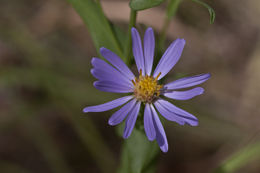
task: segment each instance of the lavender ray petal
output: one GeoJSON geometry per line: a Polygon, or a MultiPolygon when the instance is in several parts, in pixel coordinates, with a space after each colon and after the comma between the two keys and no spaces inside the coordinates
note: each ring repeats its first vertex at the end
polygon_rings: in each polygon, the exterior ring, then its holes
{"type": "Polygon", "coordinates": [[[198,119],[193,115],[179,108],[167,101],[162,99],[160,99],[156,102],[159,103],[161,107],[162,107],[170,113],[174,113],[171,115],[175,115],[181,118],[187,123],[192,126],[197,126],[198,124],[198,119]]]}
{"type": "MultiPolygon", "coordinates": [[[[94,67],[95,71],[101,71],[98,73],[106,73],[112,77],[130,85],[133,85],[131,81],[132,80],[130,80],[117,70],[113,67],[107,63],[105,61],[98,58],[92,58],[92,61],[91,62],[94,67]]],[[[97,77],[101,77],[99,76],[101,75],[97,76],[97,77]]]]}
{"type": "Polygon", "coordinates": [[[133,96],[124,96],[126,97],[122,97],[111,101],[100,105],[85,107],[83,110],[84,113],[91,112],[101,112],[113,109],[124,104],[129,101],[129,100],[133,98],[133,96]]]}
{"type": "Polygon", "coordinates": [[[130,86],[125,85],[116,83],[111,81],[98,81],[94,82],[94,87],[99,90],[102,91],[106,92],[121,93],[128,93],[133,92],[133,88],[130,86]]]}
{"type": "Polygon", "coordinates": [[[116,125],[122,122],[130,111],[132,110],[136,102],[136,99],[134,99],[130,101],[117,111],[109,118],[108,124],[112,126],[116,125]]]}
{"type": "Polygon", "coordinates": [[[148,139],[148,140],[153,141],[155,139],[156,135],[156,133],[153,121],[151,109],[149,104],[148,103],[145,105],[144,116],[144,127],[146,135],[148,139]]]}
{"type": "Polygon", "coordinates": [[[185,123],[184,119],[181,117],[180,117],[174,113],[169,111],[170,110],[168,110],[163,106],[158,102],[160,101],[156,101],[154,104],[159,113],[165,118],[170,121],[172,121],[176,122],[181,125],[184,125],[185,123]]]}
{"type": "Polygon", "coordinates": [[[207,74],[202,74],[189,77],[182,78],[169,83],[165,85],[165,87],[167,90],[172,89],[179,89],[186,88],[201,84],[202,83],[208,80],[211,76],[208,72],[207,74]]]}
{"type": "Polygon", "coordinates": [[[156,138],[157,142],[160,147],[160,148],[163,152],[167,152],[168,150],[168,143],[166,135],[162,124],[160,120],[156,111],[152,105],[151,104],[151,108],[153,116],[153,120],[156,132],[156,138]]]}
{"type": "Polygon", "coordinates": [[[122,78],[120,77],[116,78],[113,74],[114,73],[111,73],[103,69],[98,69],[94,68],[92,69],[91,70],[91,74],[97,79],[101,81],[108,81],[113,82],[120,85],[128,86],[132,88],[133,88],[133,84],[130,83],[130,81],[125,81],[124,79],[126,78],[122,78]]]}
{"type": "Polygon", "coordinates": [[[154,56],[155,42],[154,33],[152,28],[150,26],[146,31],[144,37],[144,47],[145,69],[146,74],[148,74],[150,76],[152,69],[154,56]]]}
{"type": "Polygon", "coordinates": [[[125,127],[123,135],[123,139],[124,137],[125,139],[129,137],[130,136],[135,124],[140,108],[141,102],[137,102],[135,106],[129,114],[127,118],[125,123],[125,127]]]}
{"type": "Polygon", "coordinates": [[[138,71],[140,72],[141,68],[142,70],[142,75],[146,74],[145,73],[144,62],[144,58],[140,36],[137,30],[133,27],[131,31],[132,35],[132,45],[133,53],[137,67],[138,71]]]}
{"type": "Polygon", "coordinates": [[[120,57],[113,52],[108,49],[107,49],[103,47],[99,49],[101,50],[100,51],[101,55],[115,67],[125,76],[130,80],[136,79],[135,78],[135,77],[133,73],[132,72],[122,60],[120,57]]]}
{"type": "Polygon", "coordinates": [[[154,72],[153,77],[156,77],[161,71],[161,74],[158,79],[159,80],[165,76],[173,67],[178,61],[181,56],[185,44],[185,40],[183,39],[176,39],[167,49],[163,55],[156,68],[154,72]]]}
{"type": "Polygon", "coordinates": [[[204,89],[200,87],[198,87],[185,91],[177,91],[167,92],[163,94],[165,96],[172,99],[179,100],[187,100],[199,95],[203,94],[204,93],[204,89]]]}

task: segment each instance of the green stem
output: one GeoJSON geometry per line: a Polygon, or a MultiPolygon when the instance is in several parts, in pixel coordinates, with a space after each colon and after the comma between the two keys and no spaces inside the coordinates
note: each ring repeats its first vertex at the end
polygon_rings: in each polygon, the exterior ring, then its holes
{"type": "Polygon", "coordinates": [[[161,51],[164,47],[164,42],[165,44],[167,30],[169,26],[171,20],[173,16],[175,16],[176,13],[178,8],[181,1],[182,0],[169,0],[168,7],[167,5],[167,10],[164,21],[163,27],[160,35],[159,46],[159,47],[161,51]]]}
{"type": "Polygon", "coordinates": [[[159,48],[161,51],[164,47],[164,42],[165,44],[167,30],[170,22],[170,20],[167,16],[164,21],[163,27],[160,35],[159,44],[159,48]]]}
{"type": "Polygon", "coordinates": [[[131,59],[131,46],[132,42],[131,37],[131,28],[135,26],[136,23],[137,11],[131,9],[130,18],[129,24],[128,27],[128,33],[126,45],[124,53],[124,60],[127,65],[130,65],[131,59]]]}

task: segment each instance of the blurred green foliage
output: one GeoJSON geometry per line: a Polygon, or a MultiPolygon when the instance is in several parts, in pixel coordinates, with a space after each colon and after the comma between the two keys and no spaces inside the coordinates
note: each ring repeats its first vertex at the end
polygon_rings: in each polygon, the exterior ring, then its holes
{"type": "MultiPolygon", "coordinates": [[[[98,104],[111,99],[116,96],[99,92],[92,86],[93,79],[89,74],[91,56],[96,56],[100,47],[104,46],[112,50],[125,59],[129,57],[129,35],[115,23],[111,23],[104,14],[99,1],[95,0],[68,0],[76,10],[82,18],[92,39],[84,41],[88,36],[81,31],[81,27],[71,26],[71,21],[66,16],[68,5],[64,3],[59,6],[60,1],[55,1],[13,0],[2,0],[0,8],[0,75],[0,104],[1,108],[0,135],[0,172],[54,172],[58,173],[81,172],[114,172],[119,167],[119,172],[141,172],[150,173],[155,171],[157,165],[158,147],[156,143],[150,143],[146,138],[142,129],[135,129],[131,137],[123,144],[121,166],[119,160],[120,140],[112,138],[107,131],[108,127],[97,126],[103,123],[98,122],[98,114],[84,115],[81,111],[85,105],[98,104]],[[51,31],[41,34],[34,30],[39,24],[42,32],[52,26],[45,27],[46,22],[56,15],[63,16],[55,24],[51,31]],[[52,17],[43,20],[37,19],[35,24],[30,23],[45,7],[44,15],[48,14],[52,17]],[[91,50],[93,40],[97,52],[91,50]],[[53,13],[60,8],[62,9],[60,14],[53,13]],[[74,132],[72,138],[68,129],[74,132]],[[65,140],[61,140],[64,136],[65,140]]],[[[259,159],[259,143],[254,141],[249,145],[238,147],[233,147],[234,143],[241,143],[248,140],[248,136],[255,132],[242,127],[219,116],[218,110],[204,105],[200,105],[201,101],[195,101],[192,106],[177,102],[176,105],[186,107],[199,115],[201,125],[194,130],[188,127],[177,127],[172,123],[167,129],[172,149],[168,154],[161,157],[164,163],[159,163],[161,172],[186,171],[200,172],[213,163],[217,170],[210,167],[210,172],[237,172],[251,162],[259,159]],[[231,143],[233,151],[225,152],[220,161],[215,158],[221,149],[231,143]],[[173,141],[170,132],[175,132],[173,141]]],[[[132,0],[130,4],[133,10],[140,10],[159,5],[163,0],[147,1],[136,1],[132,0]]],[[[181,5],[179,0],[172,0],[168,3],[166,15],[169,23],[181,5]]],[[[213,9],[201,1],[195,1],[209,9],[211,24],[214,20],[215,14],[213,9]]],[[[203,103],[209,102],[209,105],[214,105],[218,102],[218,98],[209,96],[203,103]]],[[[210,63],[218,67],[221,61],[210,60],[201,62],[211,67],[210,63]]],[[[131,26],[135,25],[135,20],[130,18],[131,26]]],[[[221,97],[226,99],[232,96],[226,95],[221,97]]],[[[200,45],[201,50],[207,52],[205,48],[200,45]]],[[[108,118],[100,116],[103,122],[108,118]]],[[[128,21],[120,25],[126,26],[128,21]]],[[[132,13],[134,19],[137,14],[132,13]]],[[[254,138],[259,140],[259,135],[254,138]]],[[[237,31],[240,37],[242,33],[237,31]]],[[[216,56],[212,52],[210,56],[216,56]]]]}

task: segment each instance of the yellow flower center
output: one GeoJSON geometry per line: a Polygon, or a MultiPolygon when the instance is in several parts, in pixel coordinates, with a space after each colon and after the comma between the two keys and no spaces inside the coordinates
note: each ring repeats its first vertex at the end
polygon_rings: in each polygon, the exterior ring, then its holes
{"type": "Polygon", "coordinates": [[[151,76],[145,75],[147,76],[142,76],[142,70],[140,70],[140,73],[139,78],[135,78],[135,80],[132,80],[132,82],[134,85],[134,94],[137,100],[147,103],[152,103],[155,99],[159,97],[160,93],[160,89],[164,86],[160,85],[158,85],[157,80],[161,74],[160,72],[156,78],[154,78],[151,76]]]}

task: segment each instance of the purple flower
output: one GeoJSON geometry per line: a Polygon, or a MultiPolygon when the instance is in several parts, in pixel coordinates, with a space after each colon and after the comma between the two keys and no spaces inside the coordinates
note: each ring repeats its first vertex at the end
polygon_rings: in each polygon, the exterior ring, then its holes
{"type": "Polygon", "coordinates": [[[192,126],[198,126],[198,119],[191,114],[175,106],[171,103],[159,97],[162,95],[169,98],[177,100],[187,100],[203,93],[205,89],[198,87],[184,91],[175,91],[177,90],[195,86],[204,82],[210,78],[210,74],[204,74],[182,78],[164,85],[158,84],[158,80],[164,77],[173,67],[178,61],[182,53],[185,43],[185,39],[176,39],[166,50],[152,74],[152,70],[155,44],[154,35],[152,28],[148,28],[145,33],[143,44],[144,50],[142,47],[142,43],[138,31],[134,28],[132,28],[133,53],[139,74],[140,75],[136,77],[121,59],[116,54],[105,48],[101,48],[100,51],[102,55],[110,64],[98,58],[93,58],[92,61],[93,69],[91,69],[92,75],[99,80],[94,82],[94,86],[101,91],[119,93],[131,93],[131,95],[125,96],[109,102],[100,105],[87,107],[83,110],[85,113],[90,112],[100,112],[110,110],[117,107],[122,106],[119,110],[114,113],[109,119],[108,123],[113,126],[119,124],[125,119],[125,127],[123,135],[124,138],[128,138],[133,130],[140,109],[141,103],[144,105],[144,127],[148,140],[152,141],[156,139],[158,144],[163,152],[168,152],[168,144],[165,132],[161,122],[158,116],[158,111],[166,120],[174,121],[181,125],[188,124],[192,126]]]}

